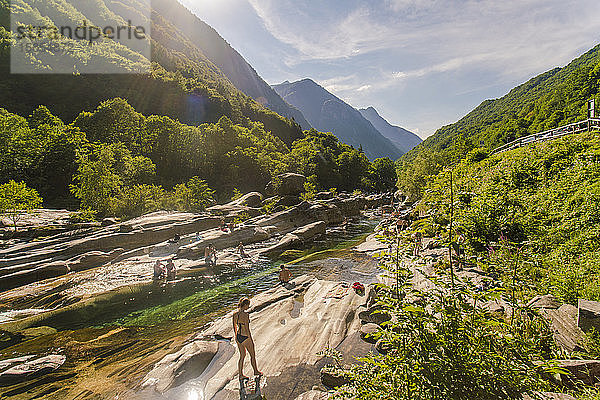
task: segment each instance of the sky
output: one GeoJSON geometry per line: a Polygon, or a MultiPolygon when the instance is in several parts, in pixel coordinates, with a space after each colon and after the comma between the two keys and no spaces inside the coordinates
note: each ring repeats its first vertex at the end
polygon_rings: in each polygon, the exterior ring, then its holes
{"type": "Polygon", "coordinates": [[[392,124],[402,126],[425,138],[444,125],[455,122],[485,100],[500,97],[519,84],[538,74],[558,66],[563,66],[600,43],[600,8],[595,0],[264,0],[179,0],[199,17],[217,30],[223,38],[243,56],[269,84],[310,78],[356,108],[372,106],[392,124]]]}

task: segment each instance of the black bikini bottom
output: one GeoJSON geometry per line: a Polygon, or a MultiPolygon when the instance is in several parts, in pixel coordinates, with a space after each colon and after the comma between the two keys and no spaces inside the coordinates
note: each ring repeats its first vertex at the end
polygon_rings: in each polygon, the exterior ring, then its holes
{"type": "Polygon", "coordinates": [[[237,342],[241,344],[242,343],[247,339],[248,339],[248,336],[240,335],[242,334],[237,334],[236,338],[237,342]]]}

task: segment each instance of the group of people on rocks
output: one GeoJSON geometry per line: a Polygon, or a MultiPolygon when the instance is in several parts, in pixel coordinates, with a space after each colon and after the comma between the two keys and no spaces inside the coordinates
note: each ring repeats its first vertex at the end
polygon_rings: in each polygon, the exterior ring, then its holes
{"type": "Polygon", "coordinates": [[[169,258],[164,266],[162,260],[156,260],[153,270],[153,275],[154,279],[163,279],[172,280],[176,278],[177,272],[176,267],[172,258],[169,258]]]}

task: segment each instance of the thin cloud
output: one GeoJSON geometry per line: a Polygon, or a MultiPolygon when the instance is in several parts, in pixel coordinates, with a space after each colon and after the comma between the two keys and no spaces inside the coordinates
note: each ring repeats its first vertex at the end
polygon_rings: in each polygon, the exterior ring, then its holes
{"type": "Polygon", "coordinates": [[[455,119],[489,96],[501,96],[511,87],[553,67],[562,66],[600,41],[600,11],[595,0],[336,0],[328,2],[312,0],[239,0],[248,2],[259,17],[264,29],[286,49],[282,58],[280,76],[312,77],[324,87],[351,104],[367,104],[378,101],[398,105],[389,109],[397,121],[407,116],[409,126],[421,126],[420,134],[432,133],[431,126],[420,125],[416,118],[428,114],[427,107],[435,107],[435,115],[446,113],[438,119],[440,124],[455,119]],[[418,108],[417,101],[395,101],[403,97],[418,98],[423,102],[420,114],[413,108],[418,108]],[[454,100],[462,95],[462,104],[459,109],[454,100]],[[407,106],[414,111],[402,113],[401,107],[407,106]]]}

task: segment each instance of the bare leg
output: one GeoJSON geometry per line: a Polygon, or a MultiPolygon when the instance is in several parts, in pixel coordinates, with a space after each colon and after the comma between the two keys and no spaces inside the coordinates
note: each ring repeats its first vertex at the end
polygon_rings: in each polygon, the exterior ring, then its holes
{"type": "Polygon", "coordinates": [[[243,367],[246,354],[246,349],[244,345],[239,343],[238,344],[238,348],[240,353],[240,357],[238,363],[238,367],[239,379],[241,379],[248,378],[243,375],[243,367]]]}
{"type": "Polygon", "coordinates": [[[252,339],[248,340],[247,348],[249,355],[250,353],[251,362],[254,372],[255,375],[262,375],[262,372],[259,371],[257,366],[256,359],[254,343],[252,339]]]}

